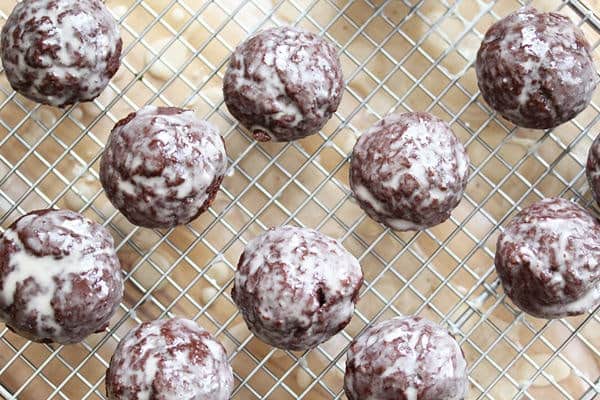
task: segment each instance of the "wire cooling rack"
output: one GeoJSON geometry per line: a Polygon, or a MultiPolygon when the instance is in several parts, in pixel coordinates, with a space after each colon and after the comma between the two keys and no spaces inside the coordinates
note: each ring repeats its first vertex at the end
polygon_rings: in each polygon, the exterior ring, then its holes
{"type": "MultiPolygon", "coordinates": [[[[218,336],[228,351],[237,382],[233,399],[341,399],[346,345],[369,323],[402,314],[418,313],[448,326],[461,344],[469,363],[470,399],[594,399],[600,397],[600,321],[597,314],[554,321],[538,320],[521,314],[503,295],[492,266],[498,227],[525,205],[545,196],[558,195],[594,207],[585,181],[584,164],[591,141],[600,130],[600,96],[575,120],[547,133],[518,129],[494,115],[479,96],[472,64],[483,33],[496,20],[524,4],[520,1],[444,0],[249,0],[107,0],[107,4],[121,23],[124,46],[123,66],[108,88],[96,101],[62,110],[36,105],[14,93],[0,73],[0,222],[3,228],[29,210],[58,206],[79,211],[107,226],[114,236],[126,278],[125,297],[106,334],[93,335],[81,344],[67,346],[32,344],[2,327],[0,334],[0,394],[6,399],[104,399],[104,371],[119,339],[140,321],[174,315],[192,318],[218,336]],[[248,332],[230,297],[233,271],[245,243],[268,227],[286,223],[316,228],[339,239],[360,259],[366,280],[355,316],[343,333],[307,353],[277,351],[261,343],[248,332]],[[98,161],[109,131],[117,120],[147,103],[190,107],[222,129],[231,167],[212,209],[190,225],[165,232],[135,228],[110,206],[98,183],[98,161]],[[358,134],[390,111],[427,110],[450,122],[471,156],[471,177],[465,197],[449,222],[418,234],[390,232],[367,218],[352,199],[348,186],[348,157],[358,134]],[[258,144],[227,114],[220,89],[229,54],[238,43],[254,31],[279,24],[296,24],[320,33],[339,46],[347,87],[341,107],[320,134],[289,144],[258,144]]],[[[600,40],[599,2],[542,0],[531,3],[544,10],[559,10],[581,26],[595,50],[600,40]]],[[[0,3],[0,25],[4,23],[16,1],[5,0],[0,3]]]]}

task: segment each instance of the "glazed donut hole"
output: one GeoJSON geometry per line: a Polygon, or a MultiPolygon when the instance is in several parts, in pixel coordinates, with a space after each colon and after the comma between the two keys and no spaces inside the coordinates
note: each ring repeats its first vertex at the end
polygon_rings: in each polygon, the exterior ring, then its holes
{"type": "Polygon", "coordinates": [[[498,238],[495,260],[495,266],[505,292],[517,307],[531,315],[541,318],[551,319],[578,315],[593,311],[600,303],[600,274],[592,267],[600,255],[600,221],[581,206],[561,198],[545,198],[525,208],[510,220],[498,238]]]}
{"type": "Polygon", "coordinates": [[[467,365],[464,354],[456,341],[446,329],[432,322],[417,316],[409,316],[390,319],[371,325],[360,335],[353,340],[348,351],[344,383],[344,390],[349,399],[354,400],[369,398],[402,398],[424,400],[451,400],[466,397],[468,384],[467,365]]]}
{"type": "Polygon", "coordinates": [[[305,29],[291,26],[283,26],[263,30],[248,38],[239,45],[232,54],[225,74],[223,87],[224,99],[230,114],[246,128],[257,141],[265,142],[270,141],[284,142],[296,140],[317,133],[338,109],[344,88],[341,67],[336,48],[327,40],[305,29]]]}
{"type": "Polygon", "coordinates": [[[106,375],[107,396],[111,400],[133,400],[144,396],[148,393],[160,397],[168,397],[228,400],[232,394],[234,382],[232,371],[224,348],[211,334],[193,321],[182,318],[173,318],[145,322],[131,330],[122,338],[111,359],[106,375]]]}
{"type": "Polygon", "coordinates": [[[458,140],[447,123],[429,113],[418,112],[416,113],[390,114],[361,135],[353,150],[350,171],[350,184],[355,198],[363,210],[373,219],[395,230],[402,231],[419,231],[438,225],[448,219],[452,211],[459,203],[464,192],[469,174],[469,159],[462,144],[458,140]]]}
{"type": "Polygon", "coordinates": [[[281,226],[269,230],[249,242],[240,257],[232,291],[232,297],[250,330],[260,339],[266,343],[285,350],[308,350],[328,340],[347,326],[351,319],[363,280],[363,275],[359,262],[338,241],[315,230],[290,226],[281,226]]]}
{"type": "Polygon", "coordinates": [[[7,327],[26,338],[36,342],[68,344],[80,342],[92,334],[102,332],[106,329],[123,296],[123,285],[120,266],[115,250],[113,238],[106,228],[78,213],[67,210],[44,209],[32,212],[21,217],[6,230],[0,239],[0,279],[3,288],[0,294],[0,317],[7,327]]]}
{"type": "Polygon", "coordinates": [[[2,29],[2,44],[0,53],[6,77],[13,89],[30,100],[57,107],[65,107],[75,103],[91,101],[99,96],[119,68],[122,48],[119,26],[103,3],[95,0],[74,1],[70,0],[27,0],[16,5],[11,12],[2,29]]]}
{"type": "Polygon", "coordinates": [[[189,223],[206,211],[215,198],[227,168],[227,158],[224,142],[217,128],[208,122],[197,118],[193,111],[172,107],[146,106],[117,123],[112,131],[100,163],[100,180],[109,200],[132,224],[150,228],[171,228],[189,223]]]}
{"type": "Polygon", "coordinates": [[[529,7],[520,9],[494,24],[487,31],[477,55],[476,68],[478,83],[483,97],[490,107],[515,125],[535,129],[547,129],[554,128],[576,117],[589,105],[598,80],[591,54],[591,47],[583,33],[568,17],[560,14],[539,12],[534,8],[529,7]]]}

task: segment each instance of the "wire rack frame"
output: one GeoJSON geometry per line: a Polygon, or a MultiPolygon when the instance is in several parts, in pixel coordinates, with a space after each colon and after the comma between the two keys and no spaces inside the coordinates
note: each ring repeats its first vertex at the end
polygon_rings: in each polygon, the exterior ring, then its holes
{"type": "MultiPolygon", "coordinates": [[[[10,124],[0,117],[0,204],[4,207],[0,222],[4,228],[33,204],[46,207],[61,206],[66,195],[74,194],[81,203],[78,210],[94,217],[112,230],[119,251],[130,250],[138,257],[126,272],[127,289],[138,295],[123,302],[109,332],[79,344],[79,356],[74,359],[68,346],[41,345],[21,340],[4,328],[0,334],[3,364],[0,370],[0,394],[6,398],[29,398],[28,390],[43,388],[45,398],[104,398],[102,373],[111,354],[104,349],[118,342],[128,326],[142,321],[138,314],[150,304],[154,317],[173,316],[181,303],[189,304],[187,316],[200,322],[222,339],[231,342],[230,359],[249,366],[243,372],[235,367],[236,389],[233,398],[269,398],[280,399],[344,398],[338,378],[343,372],[344,349],[323,345],[305,354],[258,348],[251,334],[240,337],[237,311],[217,318],[214,307],[224,302],[232,306],[229,290],[236,259],[228,254],[247,242],[252,231],[273,225],[266,213],[279,212],[279,222],[307,226],[303,209],[320,210],[320,221],[310,227],[327,230],[332,223],[338,228],[340,241],[356,245],[361,263],[380,267],[366,277],[361,301],[380,302],[375,311],[359,306],[351,326],[339,335],[345,345],[372,321],[408,312],[398,300],[410,296],[418,303],[410,312],[423,313],[447,325],[470,354],[471,398],[535,398],[534,383],[539,376],[549,381],[557,398],[595,399],[600,394],[599,374],[586,374],[564,351],[576,340],[599,361],[598,338],[586,334],[600,323],[596,312],[582,318],[543,322],[533,321],[505,302],[491,264],[476,269],[473,260],[479,253],[491,260],[494,253],[491,238],[508,217],[533,199],[551,195],[562,195],[592,206],[584,179],[584,158],[573,155],[573,150],[589,144],[600,117],[596,101],[591,105],[588,118],[571,122],[569,136],[553,130],[535,137],[519,160],[510,160],[502,150],[521,135],[519,131],[495,116],[480,99],[478,91],[461,80],[473,66],[473,55],[457,45],[472,36],[482,39],[480,21],[500,19],[495,7],[501,2],[438,1],[444,8],[433,18],[422,10],[433,2],[398,0],[376,1],[276,1],[267,7],[263,1],[207,2],[194,9],[184,1],[170,0],[158,12],[142,0],[134,0],[119,17],[123,33],[132,37],[124,51],[123,68],[131,78],[121,86],[111,83],[108,89],[115,95],[107,101],[95,100],[93,118],[84,123],[75,106],[44,122],[43,107],[29,103],[1,84],[0,110],[20,110],[16,122],[10,124]],[[151,93],[143,102],[193,107],[199,99],[209,106],[205,118],[229,122],[222,134],[227,140],[239,139],[246,147],[229,160],[231,172],[245,180],[245,188],[222,187],[220,194],[225,204],[211,208],[205,225],[181,227],[191,239],[182,244],[173,230],[155,233],[149,243],[139,243],[140,229],[123,225],[117,212],[101,206],[102,190],[87,190],[80,183],[98,179],[96,166],[104,142],[98,128],[104,119],[114,123],[123,115],[112,113],[119,101],[134,109],[143,104],[131,98],[133,89],[141,84],[151,93]],[[362,213],[349,220],[344,209],[354,202],[343,178],[349,150],[338,141],[346,128],[358,136],[363,128],[354,123],[361,111],[377,119],[392,110],[413,110],[415,92],[426,100],[424,109],[445,115],[455,129],[461,129],[467,149],[476,146],[486,154],[471,165],[470,185],[479,184],[488,189],[481,195],[465,194],[466,213],[451,218],[449,229],[441,234],[435,229],[407,236],[381,228],[367,240],[360,231],[369,221],[362,213]],[[198,59],[209,69],[204,82],[222,79],[226,57],[215,62],[204,56],[216,42],[230,53],[236,44],[224,39],[224,32],[236,23],[248,35],[268,25],[282,23],[277,14],[284,9],[294,12],[293,24],[306,24],[338,45],[343,60],[353,67],[346,72],[347,92],[353,106],[336,114],[331,128],[324,128],[314,149],[297,142],[271,147],[255,143],[228,115],[220,99],[211,98],[184,73],[198,59]],[[190,52],[189,58],[176,67],[165,63],[171,76],[159,85],[145,75],[177,42],[190,52]],[[578,377],[580,389],[576,395],[555,379],[549,368],[558,360],[578,377]],[[183,33],[194,24],[199,24],[209,33],[200,45],[192,45],[183,33]],[[159,51],[148,40],[149,33],[158,28],[167,30],[172,36],[159,51]],[[164,19],[175,6],[184,10],[187,22],[175,30],[164,19]],[[141,9],[153,20],[141,30],[128,25],[128,16],[141,9]],[[135,67],[128,56],[139,45],[152,55],[144,67],[135,67]],[[187,88],[186,98],[175,103],[166,92],[177,81],[187,88]],[[219,9],[225,17],[214,27],[202,20],[208,8],[219,9]],[[341,20],[354,32],[342,43],[331,32],[341,20]],[[525,383],[516,378],[515,364],[525,361],[533,370],[525,383]],[[248,28],[240,17],[249,6],[263,16],[248,28]],[[452,18],[460,21],[464,28],[452,38],[441,27],[452,18]],[[432,55],[424,45],[432,34],[442,41],[445,49],[432,55]],[[212,288],[208,301],[201,301],[192,293],[200,281],[212,288]],[[408,256],[419,265],[411,274],[403,274],[396,265],[408,256]],[[540,362],[527,352],[541,342],[551,354],[540,362]],[[407,11],[398,21],[386,14],[387,7],[400,2],[407,11]],[[418,39],[405,33],[417,18],[427,28],[418,39]],[[381,57],[392,65],[382,76],[372,71],[372,63],[381,57]],[[60,163],[70,157],[80,166],[75,174],[63,174],[60,163]],[[220,282],[211,277],[212,268],[218,264],[226,265],[228,278],[220,282]],[[455,54],[463,63],[459,71],[450,72],[442,62],[455,54]],[[500,308],[510,314],[510,322],[502,327],[490,317],[500,308]],[[361,93],[351,84],[364,75],[372,84],[367,94],[361,93]],[[532,159],[543,170],[532,179],[521,170],[532,159]],[[470,126],[465,114],[475,109],[484,116],[478,127],[470,126]],[[58,134],[60,125],[70,123],[78,134],[68,140],[58,134]],[[79,145],[88,140],[98,148],[90,158],[79,153],[79,145]],[[283,177],[278,187],[271,188],[264,178],[274,169],[283,177]],[[175,275],[181,263],[190,268],[192,278],[182,283],[175,275]],[[398,289],[388,294],[379,289],[381,281],[395,278],[398,289]],[[403,93],[394,90],[394,80],[400,73],[410,82],[403,93]],[[436,264],[441,255],[455,264],[450,272],[440,272],[436,264]],[[505,347],[514,353],[510,360],[499,362],[493,351],[505,347]],[[135,273],[148,266],[157,278],[145,283],[135,273]],[[442,88],[435,93],[426,82],[434,74],[445,82],[442,88]],[[367,17],[355,20],[351,11],[359,4],[371,11],[367,17]],[[476,2],[480,12],[466,19],[459,10],[476,2]],[[576,165],[577,173],[564,177],[560,166],[567,160],[576,165]],[[412,57],[419,57],[427,67],[418,74],[409,67],[412,57]],[[491,227],[482,234],[471,225],[480,215],[491,227]],[[400,39],[408,48],[397,56],[387,44],[400,39]],[[445,96],[461,96],[465,99],[457,109],[446,105],[445,96]],[[421,290],[420,279],[426,275],[437,282],[431,291],[421,290]],[[554,157],[547,158],[537,150],[547,142],[556,148],[554,157]],[[472,241],[473,245],[460,254],[453,250],[456,240],[472,241]],[[22,133],[30,123],[43,132],[33,140],[22,133]],[[493,125],[504,134],[494,143],[484,134],[493,125]],[[55,157],[46,156],[43,145],[50,139],[59,150],[55,157]],[[457,299],[444,309],[436,301],[443,292],[457,299]],[[528,333],[528,341],[518,342],[511,333],[516,326],[528,333]],[[497,216],[488,205],[495,198],[507,205],[497,216]],[[507,171],[501,180],[488,176],[490,165],[507,171]],[[340,161],[329,167],[323,167],[322,155],[337,155],[340,161]],[[211,254],[205,262],[195,262],[197,245],[211,254]],[[166,284],[177,294],[166,300],[156,294],[166,284]],[[292,204],[283,198],[292,187],[302,200],[292,204]],[[359,39],[371,51],[357,55],[352,44],[359,39]],[[334,15],[323,22],[315,11],[326,6],[334,15]],[[245,199],[251,194],[264,196],[265,201],[256,207],[245,199]],[[384,95],[393,103],[382,112],[375,100],[384,95]],[[228,238],[217,244],[210,233],[218,227],[228,238]],[[155,255],[165,247],[173,256],[166,264],[155,255]],[[51,178],[63,185],[51,192],[42,184],[51,178]],[[10,159],[6,151],[19,145],[23,150],[17,159],[10,159]],[[255,157],[264,160],[259,169],[249,169],[247,161],[255,157]],[[244,218],[240,225],[226,218],[234,209],[244,218]],[[549,334],[557,325],[565,334],[558,343],[549,334]],[[504,397],[493,391],[504,381],[511,390],[504,397]],[[562,189],[549,192],[544,184],[549,178],[558,183],[562,189]],[[17,365],[26,372],[16,381],[8,376],[17,365]],[[26,167],[33,160],[42,172],[31,177],[26,167]],[[485,330],[494,339],[482,346],[477,337],[485,330]],[[303,162],[291,169],[287,158],[292,153],[303,162]],[[454,278],[467,275],[470,285],[462,289],[454,278]],[[526,188],[515,194],[506,187],[516,182],[526,188]],[[15,180],[27,187],[18,193],[10,192],[15,180]],[[390,255],[381,250],[392,242],[399,250],[390,255]],[[285,368],[277,370],[269,363],[284,358],[285,368]],[[60,379],[51,375],[50,367],[65,370],[60,379]],[[305,174],[318,174],[318,182],[305,182],[305,174]],[[323,195],[324,191],[340,193],[334,202],[323,195]],[[478,373],[484,364],[490,378],[480,379],[478,373]],[[428,242],[432,249],[423,252],[421,242],[428,242]],[[302,384],[289,378],[303,376],[302,384]],[[74,385],[80,389],[76,394],[69,392],[74,385]]],[[[589,5],[581,1],[562,1],[556,9],[579,17],[578,24],[599,32],[600,24],[589,5]]],[[[6,10],[0,9],[0,24],[6,20],[6,10]]],[[[592,44],[596,50],[599,37],[594,36],[592,44]]],[[[514,8],[525,3],[514,1],[514,8]]]]}

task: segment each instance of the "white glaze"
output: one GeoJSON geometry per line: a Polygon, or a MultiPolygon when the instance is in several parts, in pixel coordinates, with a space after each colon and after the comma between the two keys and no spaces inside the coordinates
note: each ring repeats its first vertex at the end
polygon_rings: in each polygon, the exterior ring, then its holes
{"type": "Polygon", "coordinates": [[[78,0],[78,13],[74,15],[68,14],[59,22],[60,16],[66,11],[73,10],[73,0],[27,0],[17,4],[10,17],[25,20],[23,21],[46,19],[36,30],[49,33],[49,37],[42,42],[47,46],[56,46],[58,50],[52,58],[47,52],[41,58],[43,69],[29,64],[26,58],[28,50],[40,45],[34,42],[40,38],[38,32],[22,31],[19,37],[18,50],[11,47],[15,45],[13,35],[17,27],[11,19],[7,25],[8,29],[3,36],[9,47],[8,53],[17,57],[16,64],[7,57],[2,58],[5,68],[20,81],[27,82],[32,74],[36,77],[31,88],[25,94],[37,100],[44,99],[44,103],[61,107],[73,93],[64,92],[49,96],[40,92],[40,88],[48,79],[46,74],[53,76],[63,83],[73,80],[80,81],[88,86],[85,92],[80,93],[81,98],[90,99],[96,97],[108,84],[110,77],[106,76],[107,60],[116,50],[116,45],[121,38],[118,25],[108,10],[100,0],[78,0]],[[78,63],[74,54],[78,54],[83,58],[78,63]]]}
{"type": "MultiPolygon", "coordinates": [[[[405,173],[411,175],[422,186],[429,186],[428,173],[434,170],[439,166],[440,156],[444,152],[444,148],[441,142],[430,142],[431,134],[437,128],[430,126],[431,124],[419,118],[418,122],[407,127],[400,140],[393,142],[390,147],[391,151],[396,151],[400,150],[417,152],[415,160],[411,162],[405,173]]],[[[389,180],[382,182],[382,185],[396,191],[400,185],[400,179],[403,174],[393,174],[389,180]]],[[[394,123],[400,119],[390,118],[387,123],[394,123]]],[[[382,168],[394,168],[383,165],[382,168]]]]}
{"type": "Polygon", "coordinates": [[[170,400],[188,399],[195,400],[228,400],[233,388],[233,376],[224,348],[212,337],[201,336],[205,331],[192,321],[181,318],[158,320],[143,324],[131,330],[121,341],[111,360],[107,381],[110,400],[149,400],[159,395],[161,399],[170,400]],[[192,341],[201,343],[208,353],[200,359],[193,357],[190,353],[190,348],[184,344],[192,345],[192,341]],[[116,377],[119,384],[127,388],[124,394],[118,398],[113,396],[112,380],[116,377]],[[175,334],[174,341],[170,343],[166,340],[161,331],[166,326],[175,334]],[[163,376],[170,381],[170,385],[165,385],[157,376],[159,369],[163,376]],[[139,391],[132,390],[138,385],[139,391]]]}
{"type": "Polygon", "coordinates": [[[386,224],[390,226],[393,229],[400,231],[417,231],[426,229],[428,227],[425,225],[416,223],[408,220],[397,218],[386,218],[385,220],[386,224]]]}
{"type": "MultiPolygon", "coordinates": [[[[500,41],[500,50],[502,59],[508,59],[515,60],[514,53],[518,48],[523,48],[527,54],[532,56],[525,61],[520,63],[524,70],[523,81],[524,86],[518,97],[518,102],[519,106],[523,106],[529,102],[531,96],[536,94],[540,89],[542,83],[540,74],[541,68],[545,67],[546,62],[545,58],[550,48],[549,44],[540,37],[536,32],[537,27],[533,25],[526,25],[519,31],[509,31],[500,41]]],[[[571,75],[570,70],[573,66],[574,59],[568,58],[557,64],[562,64],[563,71],[564,75],[571,75]]],[[[558,31],[556,26],[546,27],[545,34],[554,35],[563,34],[563,30],[558,31]]],[[[522,21],[532,20],[531,15],[527,14],[519,14],[517,20],[522,21]]],[[[519,115],[520,111],[518,107],[517,109],[506,112],[512,114],[519,115]]],[[[573,32],[570,32],[570,39],[574,41],[575,39],[573,32]]]]}
{"type": "Polygon", "coordinates": [[[271,230],[249,242],[244,251],[244,260],[235,275],[236,301],[246,319],[252,312],[259,321],[251,325],[250,329],[259,337],[276,346],[285,348],[289,344],[298,342],[302,348],[312,347],[328,339],[333,334],[332,330],[350,319],[354,310],[353,298],[362,279],[362,273],[358,261],[335,240],[313,230],[283,226],[271,230]],[[301,337],[289,337],[289,332],[281,332],[274,326],[281,322],[283,331],[291,325],[304,327],[306,330],[301,337]],[[334,296],[342,296],[332,304],[328,301],[326,307],[320,307],[314,295],[321,286],[326,300],[334,296]],[[250,311],[239,300],[240,298],[251,299],[250,311]]]}
{"type": "Polygon", "coordinates": [[[413,386],[410,386],[405,390],[404,394],[406,398],[406,400],[418,400],[418,389],[413,386]]]}
{"type": "MultiPolygon", "coordinates": [[[[271,47],[275,47],[274,53],[265,55],[265,63],[261,62],[260,58],[255,58],[253,64],[249,65],[245,65],[245,58],[242,53],[235,52],[232,56],[234,61],[240,64],[239,72],[232,70],[232,74],[237,75],[237,81],[236,90],[241,91],[246,87],[255,87],[256,93],[267,97],[276,99],[283,93],[285,93],[285,87],[279,75],[275,71],[275,67],[286,71],[286,63],[289,63],[290,50],[289,46],[278,46],[270,40],[265,44],[271,47]],[[259,82],[251,79],[247,79],[241,71],[247,70],[252,74],[256,74],[259,82]]],[[[293,102],[284,102],[278,99],[275,104],[277,111],[274,115],[269,117],[270,120],[276,120],[284,116],[290,116],[294,118],[290,124],[294,128],[302,120],[303,115],[297,104],[293,102]]],[[[260,129],[269,132],[267,128],[254,126],[252,129],[260,129]]]]}
{"type": "Polygon", "coordinates": [[[371,192],[363,185],[357,184],[353,189],[356,197],[360,200],[369,204],[376,212],[381,213],[386,213],[386,207],[384,203],[375,198],[371,192]]]}

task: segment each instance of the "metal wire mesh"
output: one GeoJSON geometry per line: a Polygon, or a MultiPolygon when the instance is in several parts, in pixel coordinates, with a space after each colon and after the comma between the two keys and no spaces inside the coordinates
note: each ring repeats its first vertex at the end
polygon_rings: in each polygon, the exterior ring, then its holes
{"type": "MultiPolygon", "coordinates": [[[[120,22],[125,47],[122,69],[98,100],[61,111],[31,103],[11,90],[2,73],[0,79],[0,222],[4,228],[21,215],[35,208],[62,207],[77,210],[107,226],[114,235],[126,277],[125,298],[105,335],[94,335],[79,345],[66,346],[33,344],[2,328],[0,335],[0,395],[8,399],[104,399],[104,370],[122,334],[141,321],[175,314],[191,318],[218,336],[227,348],[236,378],[235,399],[343,399],[342,385],[345,347],[369,322],[415,312],[447,325],[457,337],[469,361],[471,399],[593,399],[600,396],[600,321],[597,314],[547,322],[523,315],[505,299],[492,268],[497,228],[521,207],[545,196],[560,195],[593,207],[583,171],[587,150],[600,125],[600,95],[576,120],[547,133],[516,129],[492,113],[478,94],[473,68],[474,54],[488,25],[522,5],[523,1],[441,0],[236,0],[106,0],[120,22]],[[366,279],[355,317],[344,332],[309,353],[275,351],[250,335],[229,296],[233,272],[244,243],[268,227],[286,223],[316,228],[340,239],[361,261],[366,279]],[[190,225],[165,232],[135,228],[110,206],[98,183],[98,159],[113,123],[146,103],[191,107],[222,130],[230,159],[230,171],[211,210],[190,225]],[[449,222],[418,234],[390,232],[367,218],[351,198],[347,181],[348,157],[357,136],[374,121],[391,111],[428,110],[451,122],[454,131],[466,145],[471,158],[471,179],[464,199],[449,222]],[[220,89],[228,56],[239,41],[258,29],[278,24],[296,24],[320,33],[338,45],[348,86],[341,107],[319,135],[288,144],[258,144],[227,114],[220,89]]],[[[532,3],[543,10],[559,10],[581,25],[599,57],[600,22],[593,12],[599,2],[547,0],[532,3]]],[[[0,26],[4,23],[15,2],[11,0],[0,3],[0,26]]]]}

